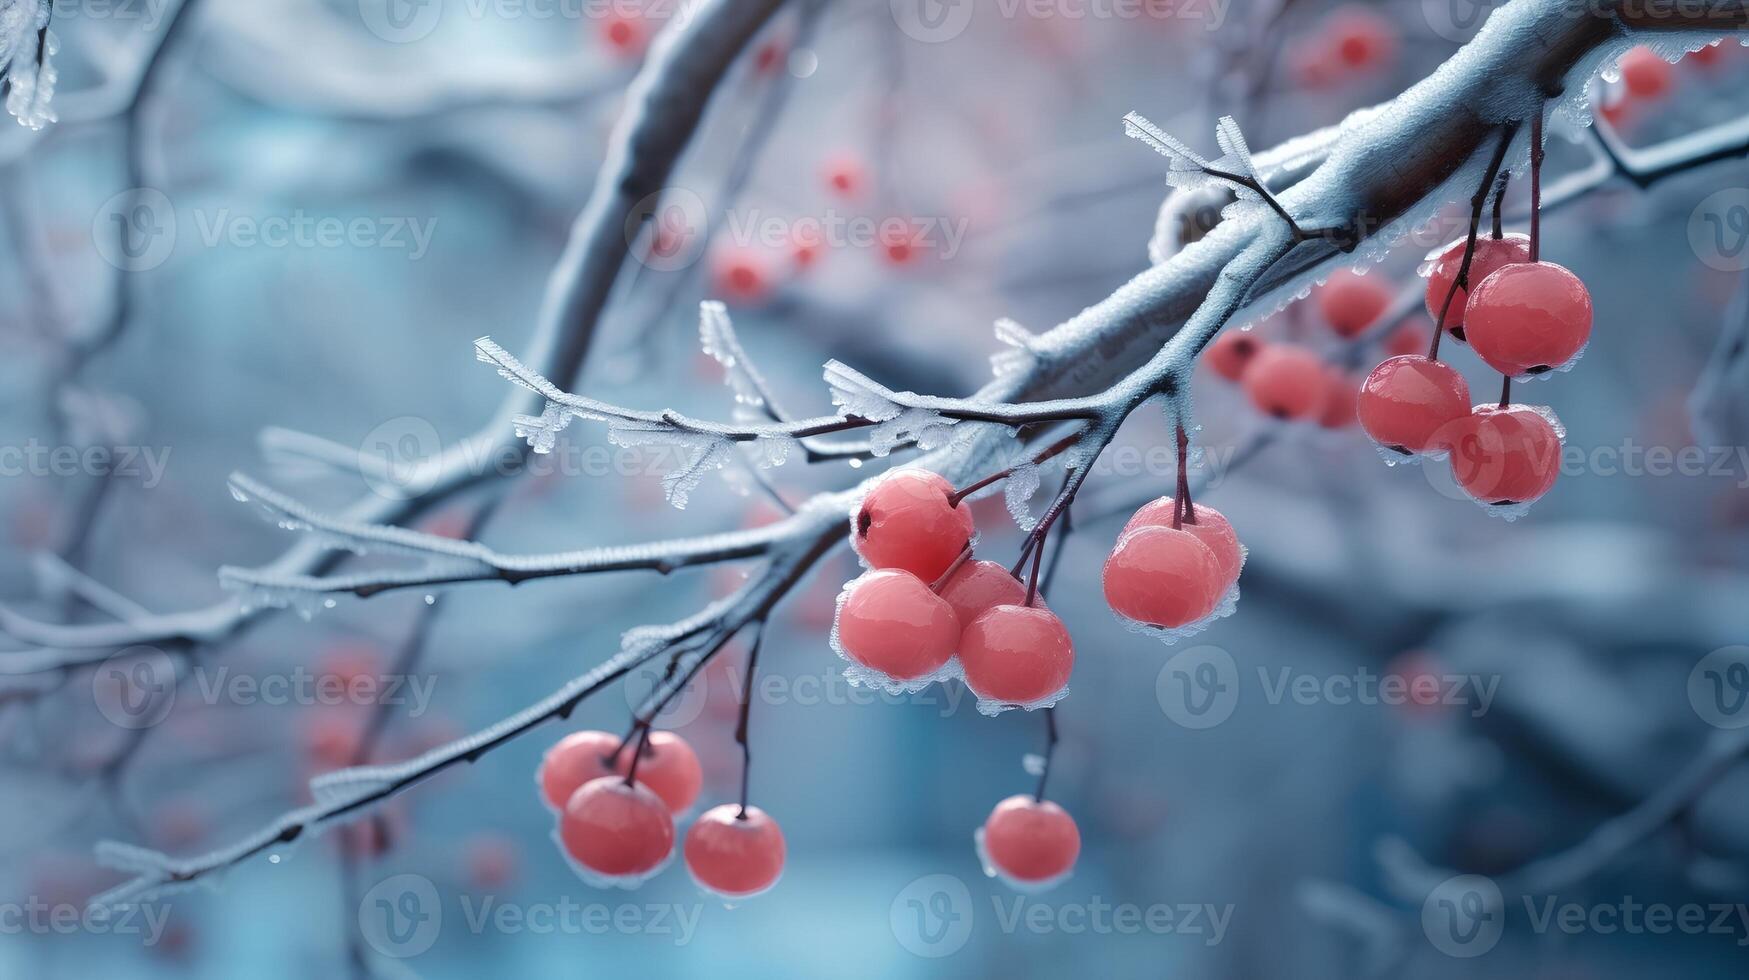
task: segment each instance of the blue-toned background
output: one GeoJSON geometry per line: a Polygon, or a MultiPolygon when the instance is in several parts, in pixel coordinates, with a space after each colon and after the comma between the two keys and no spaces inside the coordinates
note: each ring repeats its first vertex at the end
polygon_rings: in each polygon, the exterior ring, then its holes
{"type": "MultiPolygon", "coordinates": [[[[1049,602],[1073,630],[1078,656],[1050,784],[1085,840],[1074,877],[1050,892],[1023,895],[982,874],[970,836],[997,800],[1033,786],[1022,759],[1044,745],[1037,714],[980,715],[958,684],[895,698],[848,686],[826,638],[837,588],[856,571],[846,549],[823,561],[774,618],[753,707],[753,799],[783,824],[790,862],[775,891],[728,909],[674,867],[638,891],[594,891],[561,860],[532,780],[542,752],[569,729],[620,729],[654,675],[638,674],[556,723],[395,799],[378,819],[306,839],[113,921],[79,918],[85,899],[122,879],[91,856],[102,838],[194,855],[234,841],[308,799],[307,778],[337,765],[376,705],[311,696],[321,674],[401,678],[378,759],[406,758],[514,713],[615,652],[624,629],[681,618],[739,581],[736,567],[578,578],[344,599],[308,619],[282,611],[195,652],[166,718],[141,733],[107,717],[101,668],[0,679],[0,978],[414,976],[1084,977],[1739,976],[1749,954],[1749,768],[1722,757],[1749,716],[1731,679],[1749,641],[1749,466],[1742,374],[1720,378],[1697,428],[1689,400],[1723,330],[1743,336],[1742,266],[1727,246],[1693,247],[1695,222],[1749,212],[1749,169],[1737,159],[1641,191],[1613,182],[1545,218],[1543,252],[1585,278],[1598,316],[1580,366],[1519,393],[1558,412],[1569,435],[1560,483],[1526,518],[1507,524],[1461,497],[1438,467],[1384,466],[1361,432],[1268,422],[1211,373],[1196,392],[1208,489],[1250,549],[1238,614],[1175,648],[1125,631],[1102,602],[1098,575],[1128,505],[1171,490],[1170,438],[1157,410],[1137,413],[1090,481],[1049,602]],[[1421,875],[1477,874],[1510,885],[1539,857],[1599,858],[1561,888],[1508,899],[1499,939],[1452,947],[1421,875]],[[1581,846],[1595,829],[1686,777],[1693,782],[1630,846],[1581,846]],[[1185,676],[1203,663],[1222,672],[1217,718],[1186,710],[1185,676]],[[376,902],[411,897],[424,926],[385,941],[376,902]],[[1431,705],[1380,692],[1385,676],[1437,681],[1431,705]],[[394,661],[426,618],[423,654],[403,678],[394,661]],[[1690,682],[1710,665],[1725,684],[1717,704],[1690,682]]],[[[178,4],[78,2],[58,7],[61,122],[0,133],[0,448],[0,595],[8,608],[50,623],[113,619],[67,593],[62,562],[158,614],[223,601],[216,568],[269,561],[292,541],[225,486],[239,470],[321,508],[370,492],[361,478],[261,449],[262,429],[283,426],[364,450],[453,445],[488,419],[508,387],[470,348],[484,334],[519,353],[650,33],[674,12],[625,4],[446,2],[425,34],[386,33],[379,0],[195,0],[136,110],[126,96],[178,4]],[[132,461],[60,463],[54,451],[125,446],[132,461]],[[158,253],[116,258],[118,217],[158,253]]],[[[812,25],[785,9],[727,76],[669,191],[699,201],[716,234],[693,262],[623,273],[577,390],[620,404],[728,418],[734,401],[697,345],[697,301],[725,297],[748,350],[797,411],[830,412],[818,368],[836,357],[898,389],[965,395],[987,380],[997,317],[1043,330],[1097,301],[1145,267],[1166,162],[1124,136],[1118,119],[1136,109],[1203,150],[1219,115],[1234,114],[1260,149],[1391,96],[1438,65],[1465,35],[1443,3],[1364,4],[1391,28],[1387,47],[1358,68],[1331,67],[1329,4],[970,4],[971,22],[949,37],[917,38],[903,2],[825,0],[812,25]],[[808,216],[852,229],[800,262],[788,235],[808,216]],[[891,218],[927,232],[909,254],[854,234],[891,218]]],[[[743,482],[710,473],[683,511],[663,503],[659,464],[618,455],[599,426],[573,424],[556,452],[422,516],[415,527],[455,534],[485,499],[504,498],[481,538],[504,553],[635,542],[772,521],[776,512],[743,482]]],[[[1649,144],[1743,114],[1749,55],[1730,44],[1671,67],[1669,93],[1624,109],[1623,137],[1649,144]]],[[[734,646],[669,713],[707,768],[704,806],[735,798],[741,773],[733,735],[742,647],[734,646]]],[[[1358,366],[1305,302],[1255,328],[1358,366]]],[[[848,485],[880,468],[793,462],[771,473],[791,496],[848,485]]],[[[1020,539],[997,497],[977,506],[981,553],[1007,563],[1020,539]]],[[[1429,241],[1406,245],[1373,273],[1408,291],[1429,241]]],[[[1551,175],[1585,166],[1583,146],[1555,139],[1551,175]]],[[[1481,394],[1498,382],[1462,348],[1452,356],[1481,394]]]]}

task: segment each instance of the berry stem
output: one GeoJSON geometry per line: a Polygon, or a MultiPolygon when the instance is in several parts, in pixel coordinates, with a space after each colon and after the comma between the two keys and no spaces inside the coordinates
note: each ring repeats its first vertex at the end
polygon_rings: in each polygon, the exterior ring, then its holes
{"type": "Polygon", "coordinates": [[[1512,380],[1510,375],[1502,374],[1503,379],[1501,395],[1499,403],[1499,408],[1503,409],[1507,408],[1510,404],[1512,380]]]}
{"type": "Polygon", "coordinates": [[[964,499],[974,493],[1009,477],[1022,465],[1037,465],[1058,455],[1076,443],[1082,436],[1081,430],[1077,430],[1040,451],[1025,464],[1018,464],[1003,469],[965,487],[954,491],[948,495],[949,504],[957,508],[964,499]]]}
{"type": "Polygon", "coordinates": [[[1483,212],[1490,190],[1499,174],[1505,155],[1520,124],[1514,120],[1502,127],[1501,139],[1496,147],[1480,186],[1471,200],[1471,213],[1468,237],[1461,265],[1441,307],[1428,355],[1429,360],[1437,361],[1441,338],[1445,331],[1445,322],[1458,289],[1468,289],[1468,277],[1475,251],[1483,212]]]}
{"type": "Polygon", "coordinates": [[[1531,122],[1530,175],[1531,198],[1530,209],[1529,258],[1532,264],[1540,260],[1540,234],[1541,170],[1544,156],[1543,135],[1543,109],[1540,104],[1531,122]]]}
{"type": "Polygon", "coordinates": [[[1047,736],[1045,750],[1043,755],[1044,761],[1035,793],[1035,802],[1043,802],[1045,798],[1045,791],[1055,750],[1059,739],[1055,719],[1054,706],[1044,708],[1047,736]]]}
{"type": "Polygon", "coordinates": [[[1503,170],[1500,175],[1495,185],[1494,200],[1492,215],[1492,239],[1501,240],[1504,236],[1503,230],[1502,209],[1507,187],[1512,174],[1509,170],[1503,170]]]}
{"type": "Polygon", "coordinates": [[[738,721],[734,738],[742,749],[743,769],[741,776],[740,808],[737,814],[738,821],[747,819],[749,775],[751,764],[751,755],[748,730],[753,685],[766,624],[761,620],[756,625],[756,630],[748,652],[738,721]]]}
{"type": "Polygon", "coordinates": [[[1036,596],[1044,538],[1055,521],[1065,512],[1084,482],[1088,470],[1071,467],[1066,470],[1063,485],[1044,516],[1025,539],[1019,559],[1009,573],[1017,578],[1030,557],[1034,560],[1025,605],[1031,606],[1036,596]]]}
{"type": "Polygon", "coordinates": [[[968,543],[943,573],[929,586],[932,592],[938,593],[973,554],[972,546],[968,543]]]}
{"type": "Polygon", "coordinates": [[[624,784],[629,787],[634,785],[636,772],[639,765],[647,750],[651,726],[647,721],[641,724],[638,735],[638,742],[626,775],[624,779],[624,784]]]}
{"type": "Polygon", "coordinates": [[[1183,524],[1188,523],[1193,525],[1197,523],[1190,494],[1190,483],[1188,473],[1188,453],[1189,443],[1188,434],[1180,422],[1176,427],[1177,459],[1177,477],[1173,524],[1173,529],[1181,529],[1183,524]]]}

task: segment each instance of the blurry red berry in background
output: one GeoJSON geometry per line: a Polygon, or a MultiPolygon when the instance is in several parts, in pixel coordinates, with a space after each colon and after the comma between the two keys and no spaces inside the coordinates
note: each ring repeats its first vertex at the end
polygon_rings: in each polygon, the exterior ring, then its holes
{"type": "Polygon", "coordinates": [[[1652,100],[1660,99],[1669,93],[1673,83],[1672,66],[1653,50],[1644,46],[1636,46],[1623,55],[1620,62],[1620,74],[1628,94],[1637,99],[1652,100]]]}
{"type": "Polygon", "coordinates": [[[1325,321],[1338,336],[1349,338],[1357,336],[1373,324],[1389,306],[1392,296],[1389,286],[1377,277],[1361,276],[1349,270],[1338,270],[1317,290],[1316,297],[1318,308],[1325,321]]]}
{"type": "Polygon", "coordinates": [[[1351,70],[1369,70],[1383,67],[1394,58],[1399,41],[1399,32],[1391,21],[1366,6],[1348,5],[1333,11],[1326,21],[1325,32],[1339,62],[1351,70]]]}
{"type": "Polygon", "coordinates": [[[1250,359],[1263,347],[1263,342],[1252,332],[1241,330],[1229,330],[1220,334],[1209,346],[1205,355],[1206,362],[1217,375],[1230,381],[1238,381],[1250,359]]]}
{"type": "Polygon", "coordinates": [[[1242,386],[1254,405],[1266,415],[1285,421],[1312,417],[1321,412],[1326,394],[1324,363],[1307,349],[1287,344],[1276,344],[1264,348],[1252,357],[1242,376],[1242,386]]]}
{"type": "Polygon", "coordinates": [[[715,294],[726,302],[736,305],[747,306],[758,304],[768,297],[773,285],[769,260],[763,252],[750,246],[731,246],[716,252],[712,257],[711,276],[715,294]]]}
{"type": "Polygon", "coordinates": [[[828,191],[837,197],[851,198],[858,196],[866,186],[866,173],[859,159],[854,155],[847,152],[840,152],[828,158],[822,167],[822,179],[828,191]]]}
{"type": "Polygon", "coordinates": [[[647,49],[651,36],[650,28],[642,17],[630,17],[614,12],[603,18],[599,27],[599,36],[606,46],[617,55],[629,58],[641,57],[647,49]]]}

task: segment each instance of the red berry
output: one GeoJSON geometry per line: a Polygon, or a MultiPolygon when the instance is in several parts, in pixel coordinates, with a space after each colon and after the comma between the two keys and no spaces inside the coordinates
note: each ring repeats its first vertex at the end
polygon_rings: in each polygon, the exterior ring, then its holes
{"type": "Polygon", "coordinates": [[[1362,276],[1348,270],[1339,270],[1316,293],[1318,307],[1324,319],[1338,336],[1349,338],[1356,337],[1374,323],[1387,309],[1392,298],[1390,288],[1377,278],[1362,276]]]}
{"type": "Polygon", "coordinates": [[[1228,586],[1216,556],[1198,537],[1186,531],[1158,526],[1144,526],[1124,534],[1103,567],[1103,589],[1109,606],[1121,616],[1134,621],[1166,628],[1178,628],[1205,618],[1214,611],[1228,586]]]}
{"type": "MultiPolygon", "coordinates": [[[[1467,282],[1474,286],[1505,265],[1528,262],[1530,253],[1528,236],[1511,233],[1502,238],[1478,237],[1467,282]]],[[[1432,259],[1425,297],[1428,314],[1437,322],[1460,269],[1468,238],[1453,242],[1432,259]]],[[[1461,340],[1465,339],[1464,327],[1467,309],[1467,291],[1459,287],[1453,296],[1444,321],[1447,332],[1461,340]]]]}
{"type": "Polygon", "coordinates": [[[768,41],[757,50],[755,57],[754,65],[756,74],[763,75],[768,75],[774,72],[778,66],[784,62],[785,52],[783,44],[777,41],[768,41]]]}
{"type": "Polygon", "coordinates": [[[743,815],[739,805],[725,804],[709,809],[697,819],[687,833],[684,844],[684,858],[689,871],[701,887],[731,898],[744,898],[763,892],[775,884],[783,869],[786,853],[786,842],[779,825],[762,810],[749,805],[743,815]]]}
{"type": "Polygon", "coordinates": [[[921,469],[905,469],[887,475],[866,495],[856,517],[852,542],[858,552],[873,568],[895,568],[904,570],[931,584],[941,576],[969,543],[973,530],[973,519],[969,508],[953,505],[949,498],[955,488],[939,475],[921,469]]]}
{"type": "Polygon", "coordinates": [[[603,731],[581,731],[568,734],[547,751],[537,771],[537,778],[545,803],[554,810],[562,810],[572,794],[585,783],[613,773],[608,761],[620,744],[619,737],[603,731]]]}
{"type": "Polygon", "coordinates": [[[1275,344],[1264,347],[1253,356],[1243,372],[1241,383],[1246,393],[1259,410],[1277,419],[1294,420],[1312,417],[1321,412],[1325,395],[1324,363],[1309,351],[1293,345],[1275,344]]]}
{"type": "Polygon", "coordinates": [[[1567,365],[1580,354],[1589,338],[1592,322],[1592,307],[1589,293],[1579,278],[1564,267],[1546,261],[1506,266],[1480,282],[1471,296],[1468,313],[1469,344],[1479,357],[1498,372],[1514,376],[1539,374],[1567,365]]]}
{"type": "Polygon", "coordinates": [[[1469,415],[1470,393],[1463,376],[1449,365],[1420,355],[1403,355],[1387,359],[1374,368],[1362,384],[1357,398],[1357,412],[1362,429],[1378,444],[1406,455],[1450,449],[1442,441],[1451,435],[1448,425],[1469,415]]]}
{"type": "Polygon", "coordinates": [[[1329,366],[1326,371],[1327,384],[1324,408],[1318,419],[1318,425],[1328,429],[1341,429],[1353,424],[1357,416],[1357,386],[1346,372],[1334,366],[1329,366]]]}
{"type": "Polygon", "coordinates": [[[1208,347],[1205,356],[1207,362],[1217,375],[1230,381],[1238,381],[1250,360],[1263,346],[1263,342],[1253,333],[1241,330],[1232,330],[1221,333],[1208,347]]]}
{"type": "Polygon", "coordinates": [[[941,589],[940,596],[952,606],[960,624],[970,624],[985,611],[997,605],[1021,605],[1025,603],[1026,586],[1009,573],[1008,569],[998,563],[984,560],[972,560],[963,564],[941,589]]]}
{"type": "Polygon", "coordinates": [[[673,850],[675,833],[672,815],[661,799],[644,786],[629,784],[620,776],[605,776],[586,783],[569,798],[560,817],[559,838],[566,854],[585,870],[601,877],[622,879],[642,877],[659,868],[673,850]]]}
{"type": "Polygon", "coordinates": [[[1327,35],[1340,63],[1347,68],[1357,70],[1374,68],[1383,64],[1394,55],[1399,35],[1394,24],[1366,7],[1345,6],[1332,13],[1327,22],[1327,35]]]}
{"type": "Polygon", "coordinates": [[[1720,41],[1714,41],[1694,51],[1686,54],[1684,59],[1691,59],[1693,63],[1706,67],[1710,67],[1716,64],[1720,60],[1722,53],[1720,41]]]}
{"type": "Polygon", "coordinates": [[[911,222],[895,218],[882,222],[877,230],[877,238],[881,245],[884,257],[890,264],[899,265],[907,264],[915,258],[917,249],[914,231],[911,222]]]}
{"type": "Polygon", "coordinates": [[[872,571],[851,582],[840,606],[836,627],[838,643],[847,657],[859,664],[896,680],[911,680],[931,674],[945,665],[952,656],[961,628],[952,606],[911,573],[893,569],[872,571]]]}
{"type": "Polygon", "coordinates": [[[750,247],[736,247],[719,252],[713,259],[712,276],[715,290],[725,301],[739,305],[749,305],[759,303],[767,297],[772,287],[772,277],[768,261],[762,252],[750,247]]]}
{"type": "Polygon", "coordinates": [[[1027,884],[1046,883],[1065,876],[1072,870],[1080,850],[1080,836],[1073,818],[1054,802],[1037,800],[1030,796],[1016,795],[1000,801],[983,824],[980,842],[991,873],[1027,884]]]}
{"type": "Polygon", "coordinates": [[[1387,335],[1383,343],[1383,350],[1389,356],[1399,356],[1424,352],[1429,348],[1432,334],[1432,324],[1417,318],[1398,327],[1387,335]]]}
{"type": "MultiPolygon", "coordinates": [[[[682,813],[691,807],[700,793],[703,778],[702,767],[695,752],[686,740],[673,731],[650,731],[644,753],[637,763],[636,781],[660,797],[673,813],[682,813]]],[[[621,754],[616,772],[623,776],[631,771],[632,747],[621,754]]]]}
{"type": "Polygon", "coordinates": [[[866,175],[862,166],[856,157],[848,154],[840,154],[828,160],[823,167],[823,179],[829,191],[836,195],[849,198],[859,196],[866,182],[866,175]]]}
{"type": "MultiPolygon", "coordinates": [[[[1219,511],[1206,505],[1193,503],[1194,522],[1188,519],[1182,523],[1181,529],[1199,540],[1208,548],[1215,559],[1219,572],[1222,593],[1238,578],[1244,558],[1238,537],[1229,520],[1219,511]]],[[[1126,524],[1120,535],[1120,540],[1138,527],[1151,526],[1171,528],[1175,498],[1167,496],[1149,502],[1138,509],[1126,524]]]]}
{"type": "Polygon", "coordinates": [[[1472,497],[1485,503],[1500,505],[1528,503],[1542,496],[1552,487],[1559,473],[1562,440],[1554,425],[1541,413],[1521,404],[1502,408],[1492,405],[1477,406],[1471,415],[1453,424],[1451,464],[1454,478],[1472,497]]]}
{"type": "Polygon", "coordinates": [[[1650,100],[1659,99],[1666,95],[1672,87],[1672,66],[1654,51],[1644,46],[1636,46],[1624,54],[1620,61],[1620,74],[1628,93],[1635,98],[1650,100]]]}
{"type": "Polygon", "coordinates": [[[982,699],[1022,705],[1036,703],[1061,691],[1068,682],[1075,659],[1071,638],[1059,618],[1046,609],[1017,605],[999,605],[986,610],[965,629],[959,640],[959,653],[967,687],[982,699]]]}
{"type": "MultiPolygon", "coordinates": [[[[630,772],[633,750],[629,747],[615,755],[620,745],[619,737],[603,731],[582,731],[569,734],[548,751],[537,773],[544,799],[553,808],[562,809],[572,793],[585,783],[611,774],[623,777],[630,772]],[[616,762],[610,769],[609,760],[616,762]]],[[[702,768],[694,751],[684,738],[669,731],[652,731],[636,772],[637,782],[651,790],[675,813],[682,813],[691,807],[702,787],[702,768]]]]}
{"type": "Polygon", "coordinates": [[[642,20],[616,15],[610,15],[602,21],[600,29],[601,36],[608,46],[622,56],[635,57],[641,55],[647,47],[650,39],[650,31],[642,20]]]}

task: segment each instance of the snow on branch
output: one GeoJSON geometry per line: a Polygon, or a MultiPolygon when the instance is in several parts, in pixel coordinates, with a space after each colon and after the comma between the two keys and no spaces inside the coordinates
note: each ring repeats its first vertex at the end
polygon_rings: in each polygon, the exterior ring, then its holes
{"type": "MultiPolygon", "coordinates": [[[[590,197],[574,223],[563,254],[553,268],[528,346],[544,373],[565,378],[574,374],[588,354],[595,325],[620,279],[627,247],[624,230],[645,191],[663,186],[703,118],[710,97],[751,38],[766,24],[783,0],[708,0],[660,33],[626,95],[624,114],[612,133],[590,197]]],[[[231,635],[269,606],[242,608],[231,598],[210,605],[119,623],[52,624],[0,606],[0,632],[33,646],[88,650],[170,642],[215,642],[231,635]]],[[[362,496],[343,512],[349,520],[373,523],[408,522],[452,495],[491,476],[470,464],[519,445],[501,419],[532,407],[520,391],[507,399],[498,414],[465,442],[444,452],[421,492],[393,500],[374,493],[362,496]]],[[[306,540],[261,567],[284,573],[312,573],[332,559],[330,551],[306,540]]],[[[163,60],[153,57],[142,72],[149,76],[163,60]]],[[[176,7],[178,13],[191,5],[185,0],[176,7]]],[[[167,30],[157,40],[161,52],[167,30]]]]}
{"type": "Polygon", "coordinates": [[[154,850],[111,841],[100,844],[96,854],[103,864],[134,874],[133,878],[91,900],[94,907],[113,907],[179,891],[213,878],[258,854],[282,851],[311,832],[364,815],[392,796],[458,764],[473,763],[492,750],[549,721],[567,718],[583,700],[640,666],[666,653],[696,651],[709,658],[745,626],[762,621],[822,555],[843,539],[844,509],[820,507],[803,512],[789,528],[782,546],[772,549],[765,574],[750,577],[739,590],[672,624],[634,628],[623,635],[619,652],[549,695],[493,725],[403,763],[345,768],[311,780],[313,804],[288,812],[234,844],[195,858],[176,858],[154,850]]]}
{"type": "Polygon", "coordinates": [[[782,521],[752,529],[647,544],[610,546],[542,554],[503,554],[474,541],[463,541],[404,528],[351,522],[322,513],[240,474],[231,476],[232,493],[241,501],[253,502],[282,527],[311,535],[325,547],[359,553],[386,553],[418,559],[416,567],[380,569],[342,574],[315,575],[226,566],[219,571],[221,581],[227,588],[248,593],[254,603],[307,605],[316,595],[344,593],[367,597],[386,591],[484,581],[503,581],[514,585],[531,579],[632,570],[651,570],[663,574],[685,567],[758,557],[792,532],[795,521],[782,521]]]}

